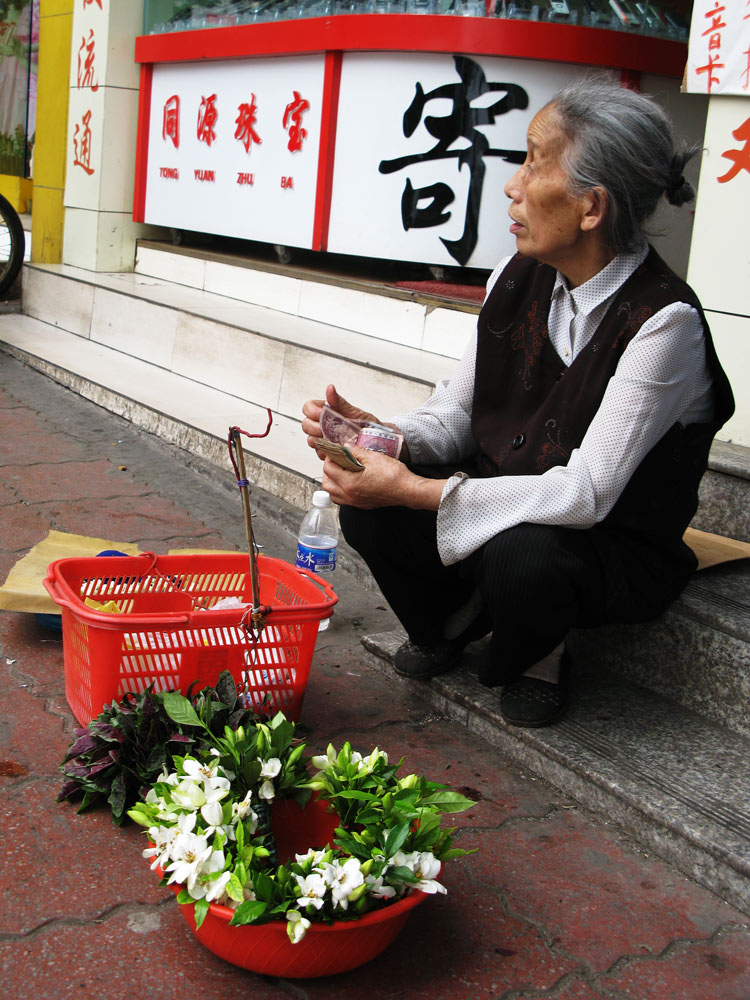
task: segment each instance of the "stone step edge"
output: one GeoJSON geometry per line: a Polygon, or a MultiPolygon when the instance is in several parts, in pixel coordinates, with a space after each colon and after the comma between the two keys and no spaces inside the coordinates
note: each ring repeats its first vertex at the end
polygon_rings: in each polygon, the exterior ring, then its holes
{"type": "MultiPolygon", "coordinates": [[[[601,817],[613,822],[636,840],[730,904],[750,915],[750,831],[735,850],[726,847],[726,825],[710,822],[680,796],[671,814],[645,784],[618,772],[616,761],[598,769],[595,753],[586,753],[585,729],[579,725],[567,723],[576,752],[555,746],[556,736],[566,724],[565,716],[556,726],[533,730],[509,726],[500,716],[498,696],[480,684],[465,668],[425,681],[416,681],[401,677],[392,668],[393,656],[405,634],[396,631],[365,636],[361,639],[366,663],[402,686],[411,687],[435,710],[482,738],[601,817]]],[[[697,716],[648,691],[648,700],[663,704],[675,718],[696,720],[697,716]]],[[[615,684],[624,703],[638,688],[618,679],[615,684]]],[[[729,732],[728,738],[750,748],[750,742],[729,732]]],[[[742,826],[748,831],[750,819],[742,818],[742,826]]]]}
{"type": "MultiPolygon", "coordinates": [[[[271,341],[292,346],[317,355],[326,356],[425,387],[428,392],[432,391],[437,381],[458,363],[456,359],[397,342],[381,340],[349,328],[328,325],[317,320],[271,309],[264,306],[160,278],[153,278],[154,285],[137,285],[133,279],[150,277],[132,272],[92,272],[66,265],[50,265],[30,263],[26,268],[55,278],[92,286],[114,295],[149,303],[157,308],[171,310],[234,329],[271,341]],[[210,306],[217,303],[229,304],[239,312],[244,309],[249,313],[262,313],[284,318],[287,335],[283,336],[277,331],[265,329],[249,315],[243,321],[237,318],[218,318],[210,306]],[[156,289],[184,290],[206,298],[205,306],[166,301],[152,291],[156,289]],[[335,346],[320,347],[324,335],[335,341],[335,346]],[[124,284],[129,279],[135,283],[124,284]]],[[[22,311],[31,318],[55,326],[49,318],[27,310],[22,304],[22,311]]]]}
{"type": "MultiPolygon", "coordinates": [[[[202,259],[213,262],[269,273],[300,280],[346,288],[369,294],[449,309],[459,312],[466,312],[478,315],[481,305],[471,301],[424,291],[412,290],[372,279],[357,278],[333,274],[294,264],[286,265],[204,248],[175,246],[158,240],[144,238],[137,240],[137,246],[156,252],[202,259]]],[[[136,272],[148,275],[148,271],[140,269],[137,262],[138,257],[136,248],[136,272]]]]}

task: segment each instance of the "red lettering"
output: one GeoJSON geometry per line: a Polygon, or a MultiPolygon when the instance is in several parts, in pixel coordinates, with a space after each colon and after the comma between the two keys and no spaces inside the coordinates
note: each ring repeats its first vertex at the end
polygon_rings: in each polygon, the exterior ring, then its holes
{"type": "Polygon", "coordinates": [[[159,173],[161,178],[179,180],[179,172],[178,168],[172,167],[159,167],[159,173]]]}
{"type": "Polygon", "coordinates": [[[241,185],[254,185],[254,173],[250,172],[238,172],[236,184],[241,185]]]}
{"type": "Polygon", "coordinates": [[[293,189],[293,176],[281,176],[281,187],[284,189],[293,189]]]}
{"type": "Polygon", "coordinates": [[[215,170],[195,169],[194,172],[194,178],[199,181],[206,182],[215,182],[215,170]]]}

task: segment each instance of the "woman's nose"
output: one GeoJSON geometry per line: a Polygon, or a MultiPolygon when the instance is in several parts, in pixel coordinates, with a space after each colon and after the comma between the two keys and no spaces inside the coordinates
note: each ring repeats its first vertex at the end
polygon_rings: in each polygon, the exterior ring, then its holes
{"type": "Polygon", "coordinates": [[[512,200],[517,200],[520,186],[520,178],[521,168],[519,168],[505,185],[504,192],[507,197],[512,200]]]}

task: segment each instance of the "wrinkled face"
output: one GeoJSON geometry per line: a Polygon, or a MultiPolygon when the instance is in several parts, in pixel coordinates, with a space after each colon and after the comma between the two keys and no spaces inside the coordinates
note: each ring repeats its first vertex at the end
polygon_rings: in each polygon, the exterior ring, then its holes
{"type": "Polygon", "coordinates": [[[584,212],[583,200],[567,194],[567,176],[559,163],[567,141],[560,127],[554,104],[541,110],[533,119],[528,130],[526,160],[505,186],[505,193],[512,201],[508,211],[512,221],[510,231],[516,238],[517,249],[522,255],[531,257],[557,268],[565,275],[569,261],[575,261],[582,235],[581,224],[584,212]]]}

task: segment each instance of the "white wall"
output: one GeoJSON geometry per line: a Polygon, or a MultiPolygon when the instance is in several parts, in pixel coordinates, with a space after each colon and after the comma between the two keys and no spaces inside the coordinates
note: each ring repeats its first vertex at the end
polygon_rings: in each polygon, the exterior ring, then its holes
{"type": "Polygon", "coordinates": [[[736,413],[719,434],[720,439],[750,447],[750,239],[750,169],[740,169],[732,179],[719,182],[733,167],[733,159],[723,156],[724,152],[743,149],[745,143],[732,135],[750,116],[750,100],[743,97],[718,96],[710,98],[688,273],[688,279],[703,304],[721,362],[732,384],[736,403],[736,413]]]}

